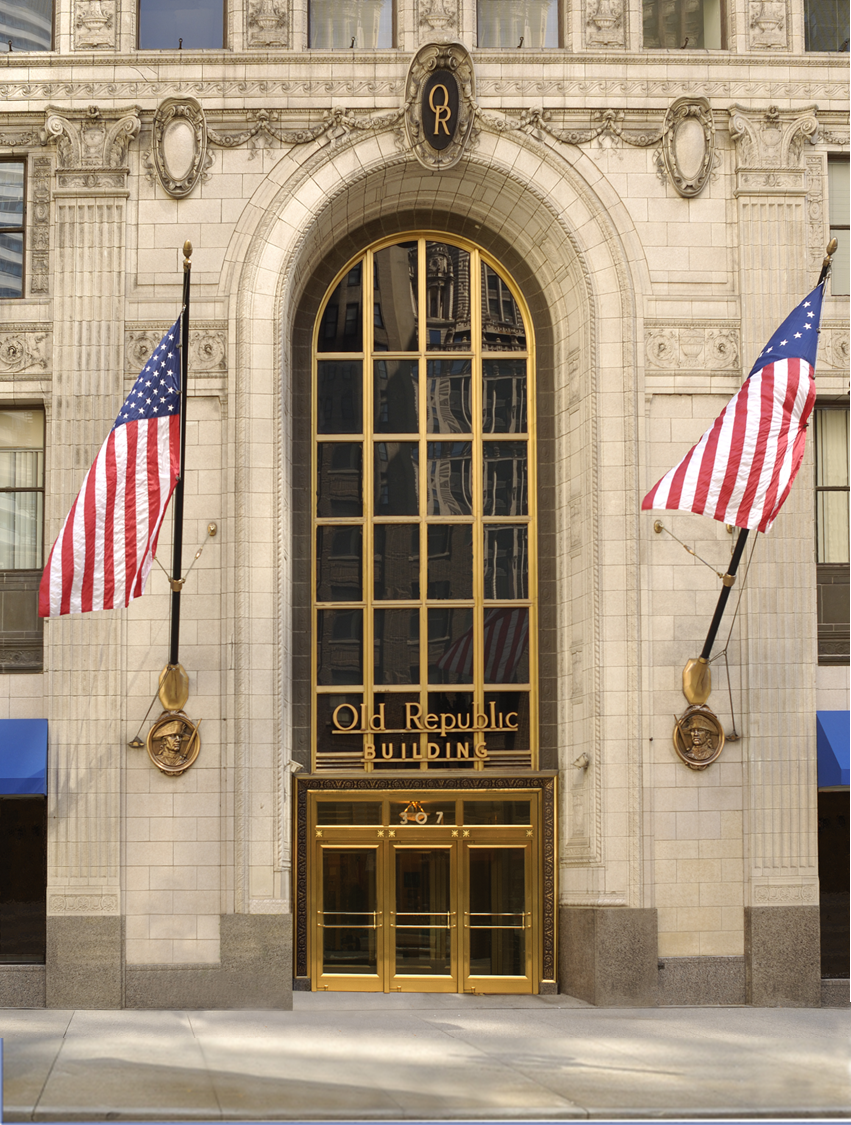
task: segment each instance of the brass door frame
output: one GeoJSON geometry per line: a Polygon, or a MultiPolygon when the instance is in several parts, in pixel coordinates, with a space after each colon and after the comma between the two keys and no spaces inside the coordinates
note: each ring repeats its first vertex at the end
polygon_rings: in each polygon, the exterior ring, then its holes
{"type": "Polygon", "coordinates": [[[520,777],[421,775],[390,778],[383,776],[354,779],[303,776],[295,778],[295,987],[366,991],[418,991],[537,992],[541,983],[554,984],[556,977],[555,951],[556,873],[555,854],[556,826],[555,773],[539,773],[520,777]],[[481,847],[525,847],[526,935],[534,934],[534,941],[526,940],[527,977],[485,977],[468,974],[453,985],[446,976],[401,975],[390,981],[391,910],[395,909],[394,847],[442,847],[456,848],[452,858],[450,913],[454,911],[453,977],[469,959],[469,936],[465,931],[462,903],[465,899],[469,850],[481,847]],[[320,980],[312,969],[321,965],[320,929],[315,923],[321,877],[321,853],[326,848],[378,848],[377,878],[378,895],[383,894],[385,917],[375,922],[380,950],[377,977],[334,975],[334,979],[320,980]],[[532,798],[533,826],[460,824],[463,799],[517,799],[532,798]],[[423,802],[455,800],[457,825],[403,826],[390,818],[390,805],[413,797],[423,802]],[[350,802],[381,802],[381,825],[316,825],[316,806],[324,798],[350,802]]]}

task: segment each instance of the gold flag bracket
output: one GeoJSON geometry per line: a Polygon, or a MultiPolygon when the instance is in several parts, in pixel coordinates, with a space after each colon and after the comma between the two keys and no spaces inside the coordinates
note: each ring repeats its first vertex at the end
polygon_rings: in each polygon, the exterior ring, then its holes
{"type": "Polygon", "coordinates": [[[218,527],[216,522],[212,521],[207,525],[206,534],[208,538],[204,539],[198,548],[189,567],[183,577],[179,578],[174,578],[170,576],[168,572],[158,559],[156,555],[152,556],[154,560],[166,576],[171,590],[177,593],[181,592],[188,577],[197,562],[200,558],[209,539],[215,538],[218,531],[218,527]]]}
{"type": "Polygon", "coordinates": [[[713,572],[722,582],[726,586],[731,586],[735,580],[735,577],[728,574],[723,574],[719,571],[710,563],[697,554],[697,552],[679,539],[676,535],[663,525],[660,520],[655,520],[653,526],[654,532],[657,534],[664,532],[682,546],[685,551],[695,558],[713,572]]]}

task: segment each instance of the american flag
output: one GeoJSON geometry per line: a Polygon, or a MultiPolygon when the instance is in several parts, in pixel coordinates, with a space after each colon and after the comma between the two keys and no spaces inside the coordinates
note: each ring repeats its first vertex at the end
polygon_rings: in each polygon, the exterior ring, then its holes
{"type": "Polygon", "coordinates": [[[807,424],[816,396],[814,375],[823,293],[821,282],[792,312],[773,335],[755,363],[745,383],[716,420],[681,462],[666,474],[643,499],[642,510],[681,510],[706,515],[729,525],[768,532],[789,493],[803,457],[807,424]]]}
{"type": "Polygon", "coordinates": [[[46,617],[123,607],[142,594],[152,563],[161,523],[180,472],[180,318],[164,336],[134,384],[90,470],[53,547],[39,587],[39,616],[46,617]]]}

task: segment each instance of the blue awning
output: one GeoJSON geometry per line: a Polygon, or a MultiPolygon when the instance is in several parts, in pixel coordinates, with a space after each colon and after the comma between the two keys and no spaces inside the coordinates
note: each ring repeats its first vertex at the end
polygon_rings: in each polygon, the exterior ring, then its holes
{"type": "Polygon", "coordinates": [[[818,787],[850,786],[851,782],[851,737],[849,737],[849,711],[817,711],[817,743],[818,787]]]}
{"type": "Polygon", "coordinates": [[[46,794],[46,771],[48,723],[46,719],[2,719],[0,723],[0,795],[19,795],[46,794]]]}

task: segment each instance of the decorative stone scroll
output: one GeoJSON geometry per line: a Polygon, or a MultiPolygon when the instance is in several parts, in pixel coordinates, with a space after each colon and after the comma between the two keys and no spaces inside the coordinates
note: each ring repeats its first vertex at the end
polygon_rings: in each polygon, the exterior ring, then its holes
{"type": "Polygon", "coordinates": [[[693,98],[683,97],[672,103],[667,113],[662,138],[662,155],[667,175],[678,194],[686,198],[695,197],[703,190],[710,177],[713,168],[715,149],[715,127],[709,102],[704,98],[693,98]]]}
{"type": "Polygon", "coordinates": [[[174,198],[181,198],[190,194],[204,174],[210,162],[207,153],[207,127],[203,109],[194,98],[168,98],[158,106],[153,121],[152,158],[157,178],[165,191],[174,198]]]}
{"type": "MultiPolygon", "coordinates": [[[[227,370],[227,332],[224,322],[197,323],[190,329],[189,344],[189,365],[191,374],[219,374],[227,370]]],[[[127,326],[125,341],[125,372],[135,376],[147,363],[161,339],[165,326],[156,326],[133,324],[127,326]]]]}
{"type": "Polygon", "coordinates": [[[84,110],[59,110],[49,105],[45,115],[45,124],[40,133],[41,144],[55,143],[58,157],[57,179],[60,187],[85,187],[89,189],[125,187],[128,170],[128,151],[130,142],[139,134],[141,124],[138,106],[122,109],[102,110],[97,106],[90,106],[84,110]]]}
{"type": "Polygon", "coordinates": [[[41,330],[36,326],[21,324],[7,324],[0,336],[0,377],[7,374],[14,375],[32,372],[42,372],[47,369],[50,350],[50,332],[46,328],[41,330]]]}
{"type": "Polygon", "coordinates": [[[698,327],[692,326],[647,327],[645,331],[645,351],[649,368],[668,370],[737,370],[740,356],[739,331],[734,328],[718,328],[698,327]]]}
{"type": "Polygon", "coordinates": [[[586,20],[586,45],[590,47],[604,46],[609,47],[625,47],[625,25],[623,0],[592,0],[586,20]]]}
{"type": "Polygon", "coordinates": [[[819,138],[818,106],[812,105],[800,110],[782,110],[772,105],[767,110],[755,111],[735,104],[730,109],[729,132],[736,145],[738,169],[757,169],[776,170],[797,169],[802,166],[802,152],[805,143],[816,144],[819,138]]]}
{"type": "Polygon", "coordinates": [[[115,47],[116,22],[116,0],[76,0],[74,11],[74,46],[76,50],[91,49],[109,49],[115,47]]]}
{"type": "Polygon", "coordinates": [[[477,112],[475,100],[475,76],[472,61],[466,49],[459,43],[442,44],[430,43],[419,50],[410,64],[405,87],[405,124],[409,142],[418,161],[428,169],[449,169],[459,162],[469,142],[477,112]]]}

